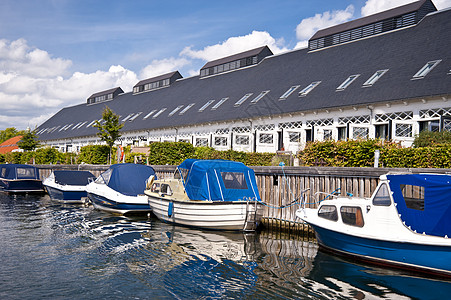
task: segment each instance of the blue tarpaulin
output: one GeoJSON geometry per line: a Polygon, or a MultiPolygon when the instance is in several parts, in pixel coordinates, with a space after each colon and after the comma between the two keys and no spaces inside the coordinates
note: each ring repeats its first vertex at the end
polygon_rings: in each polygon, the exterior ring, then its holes
{"type": "Polygon", "coordinates": [[[396,204],[397,209],[401,219],[405,222],[405,225],[411,227],[411,229],[419,233],[423,233],[436,236],[446,236],[451,237],[451,175],[425,174],[406,174],[404,175],[387,175],[390,187],[393,193],[393,198],[396,204]],[[417,208],[413,208],[407,205],[405,197],[401,191],[406,185],[415,186],[418,194],[414,198],[420,199],[421,207],[417,208]]]}
{"type": "Polygon", "coordinates": [[[178,170],[184,180],[184,184],[187,195],[192,200],[230,201],[245,201],[249,199],[261,201],[257,188],[254,171],[250,168],[239,162],[224,160],[203,160],[187,159],[178,166],[178,170]]]}
{"type": "Polygon", "coordinates": [[[54,174],[55,182],[62,185],[82,185],[80,186],[87,185],[89,182],[89,178],[91,178],[95,179],[95,177],[91,172],[87,171],[65,170],[56,170],[52,173],[54,174]]]}
{"type": "Polygon", "coordinates": [[[37,168],[33,166],[29,165],[17,164],[1,164],[0,167],[0,177],[3,178],[12,180],[21,179],[38,179],[39,181],[39,172],[37,168]]]}
{"type": "Polygon", "coordinates": [[[156,177],[154,169],[150,166],[127,163],[125,164],[116,164],[112,165],[109,169],[100,175],[104,180],[107,185],[111,188],[125,195],[132,196],[136,196],[139,194],[143,194],[146,187],[146,180],[152,175],[156,177]]]}

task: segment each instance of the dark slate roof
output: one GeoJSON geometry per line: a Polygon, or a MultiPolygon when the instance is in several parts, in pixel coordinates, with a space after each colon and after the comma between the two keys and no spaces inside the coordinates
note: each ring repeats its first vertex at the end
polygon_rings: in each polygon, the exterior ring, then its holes
{"type": "Polygon", "coordinates": [[[111,93],[115,94],[124,93],[124,91],[119,87],[115,87],[117,88],[114,88],[99,92],[92,94],[88,99],[94,98],[99,96],[111,94],[111,93]]]}
{"type": "Polygon", "coordinates": [[[317,31],[309,40],[312,40],[327,36],[346,31],[384,20],[402,15],[419,10],[424,3],[431,0],[421,0],[416,2],[415,2],[401,6],[385,11],[354,20],[317,31]]]}
{"type": "Polygon", "coordinates": [[[174,77],[174,78],[178,79],[183,77],[178,71],[174,71],[169,73],[154,77],[139,81],[135,86],[135,87],[149,83],[151,83],[166,79],[170,79],[174,77]]]}
{"type": "Polygon", "coordinates": [[[247,51],[233,55],[219,59],[208,62],[200,69],[203,69],[223,64],[241,59],[258,55],[265,50],[270,52],[271,53],[272,53],[268,46],[263,46],[258,48],[247,51]]]}
{"type": "Polygon", "coordinates": [[[82,122],[88,122],[80,127],[72,126],[66,130],[41,133],[39,139],[44,140],[89,136],[93,136],[98,132],[97,128],[86,127],[92,120],[101,118],[102,111],[107,104],[122,119],[132,113],[143,113],[132,121],[126,121],[122,132],[182,126],[212,122],[233,120],[305,111],[355,106],[410,99],[451,94],[451,88],[449,70],[451,63],[451,41],[448,37],[451,30],[451,9],[429,14],[415,26],[313,52],[303,49],[269,57],[251,67],[204,78],[196,76],[175,81],[170,87],[140,94],[124,93],[107,102],[89,105],[83,104],[63,109],[41,125],[38,130],[82,122]],[[412,76],[430,60],[443,60],[424,79],[412,80],[412,76]],[[377,70],[390,69],[371,87],[362,87],[363,83],[377,71],[377,70]],[[342,91],[335,90],[349,75],[361,74],[349,87],[342,91]],[[298,97],[298,92],[314,81],[322,82],[305,97],[298,97]],[[196,104],[183,115],[178,112],[169,117],[170,112],[180,105],[186,106],[191,103],[196,104]],[[278,98],[293,85],[300,85],[299,89],[282,102],[278,98]],[[149,111],[168,108],[156,118],[142,119],[149,111]],[[238,108],[233,104],[248,92],[254,95],[238,108]],[[261,92],[267,90],[271,91],[256,104],[250,104],[251,100],[261,92]],[[211,110],[212,106],[224,97],[228,97],[227,101],[216,110],[211,110]],[[198,111],[206,102],[213,99],[217,101],[202,112],[198,111]]]}

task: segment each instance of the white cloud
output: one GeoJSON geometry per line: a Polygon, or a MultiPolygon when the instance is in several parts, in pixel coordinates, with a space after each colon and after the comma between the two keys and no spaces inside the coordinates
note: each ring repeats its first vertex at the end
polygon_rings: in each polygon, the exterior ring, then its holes
{"type": "Polygon", "coordinates": [[[184,58],[167,58],[169,59],[153,60],[151,64],[142,69],[139,76],[143,79],[157,76],[174,71],[178,70],[183,67],[192,63],[188,59],[184,58]]]}
{"type": "Polygon", "coordinates": [[[437,8],[437,9],[442,10],[440,9],[451,8],[451,0],[433,0],[433,2],[437,8]]]}
{"type": "Polygon", "coordinates": [[[267,45],[275,54],[289,50],[282,46],[283,40],[276,40],[267,32],[263,31],[254,31],[246,36],[231,37],[219,44],[208,46],[201,50],[193,50],[192,47],[187,47],[182,50],[180,54],[181,56],[185,56],[194,59],[201,59],[205,61],[210,61],[229,56],[238,53],[253,49],[258,47],[267,45]]]}
{"type": "Polygon", "coordinates": [[[317,14],[312,17],[304,19],[297,25],[296,30],[296,35],[299,41],[295,48],[302,48],[307,46],[307,42],[309,38],[313,36],[318,30],[322,29],[338,24],[348,21],[353,17],[354,13],[354,5],[349,5],[345,10],[327,11],[321,14],[317,14]]]}
{"type": "Polygon", "coordinates": [[[58,58],[53,58],[45,51],[29,47],[24,39],[14,41],[0,40],[0,98],[0,130],[9,127],[15,127],[19,129],[24,129],[28,126],[32,128],[42,123],[59,110],[64,107],[81,103],[93,93],[119,86],[125,91],[129,91],[138,80],[135,73],[120,66],[112,66],[106,71],[97,71],[89,74],[76,72],[68,77],[71,61],[58,58]]]}

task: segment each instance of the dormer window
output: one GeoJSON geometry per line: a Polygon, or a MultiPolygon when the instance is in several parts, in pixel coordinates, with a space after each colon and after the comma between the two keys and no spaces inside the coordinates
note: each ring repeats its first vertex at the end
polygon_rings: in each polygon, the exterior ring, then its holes
{"type": "Polygon", "coordinates": [[[355,74],[357,75],[352,75],[347,78],[341,85],[337,87],[337,91],[341,91],[345,89],[356,79],[361,75],[359,74],[355,74]]]}
{"type": "Polygon", "coordinates": [[[166,74],[151,78],[146,79],[139,82],[133,87],[133,94],[134,94],[151,91],[154,90],[169,86],[170,85],[177,80],[177,79],[182,78],[181,74],[177,71],[169,73],[166,74]]]}
{"type": "Polygon", "coordinates": [[[421,79],[425,77],[431,70],[441,62],[441,60],[437,60],[433,61],[430,61],[425,65],[414,75],[412,79],[421,79]]]}
{"type": "Polygon", "coordinates": [[[112,89],[93,94],[87,100],[87,104],[92,104],[107,101],[114,99],[117,95],[124,93],[122,89],[119,87],[112,89]]]}

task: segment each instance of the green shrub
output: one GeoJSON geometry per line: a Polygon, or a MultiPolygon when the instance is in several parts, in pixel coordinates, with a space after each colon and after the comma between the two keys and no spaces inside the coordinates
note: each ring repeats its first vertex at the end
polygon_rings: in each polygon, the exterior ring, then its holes
{"type": "Polygon", "coordinates": [[[5,155],[4,154],[0,154],[0,163],[5,163],[5,155]]]}
{"type": "Polygon", "coordinates": [[[193,145],[189,143],[183,142],[156,142],[149,145],[150,150],[149,157],[149,164],[154,165],[178,165],[183,161],[188,158],[193,158],[195,154],[195,150],[193,145]]]}
{"type": "Polygon", "coordinates": [[[85,146],[80,149],[80,153],[79,153],[77,162],[80,163],[85,162],[83,163],[92,164],[108,164],[109,148],[107,145],[88,145],[90,146],[85,146]]]}
{"type": "Polygon", "coordinates": [[[427,131],[423,131],[416,135],[415,137],[415,141],[414,139],[413,146],[414,148],[425,147],[433,147],[445,144],[451,144],[451,132],[446,131],[436,132],[427,131]]]}

